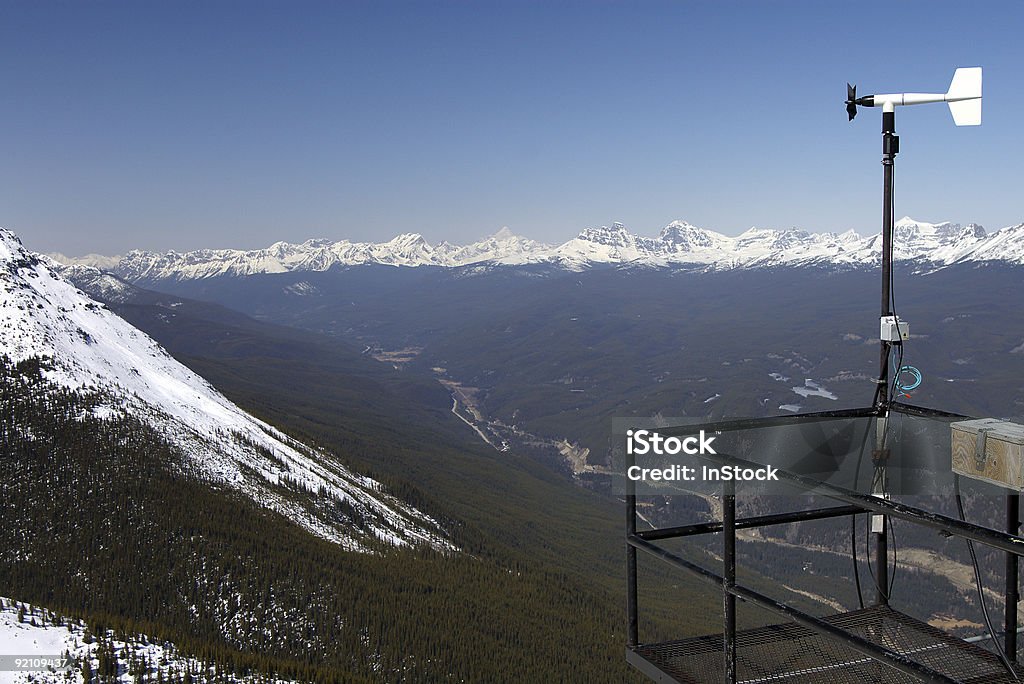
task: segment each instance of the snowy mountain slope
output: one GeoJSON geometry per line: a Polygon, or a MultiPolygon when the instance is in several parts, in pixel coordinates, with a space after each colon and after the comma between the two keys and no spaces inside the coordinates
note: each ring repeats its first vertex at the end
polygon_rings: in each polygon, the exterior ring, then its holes
{"type": "Polygon", "coordinates": [[[98,267],[79,264],[66,265],[66,264],[54,261],[48,264],[55,273],[76,286],[93,298],[105,302],[126,302],[138,288],[130,283],[98,267]]]}
{"type": "MultiPolygon", "coordinates": [[[[507,228],[474,244],[460,246],[444,243],[432,247],[419,233],[404,233],[385,243],[360,243],[311,240],[298,245],[280,242],[260,250],[199,250],[185,253],[132,251],[111,266],[112,258],[92,256],[75,259],[54,255],[64,263],[92,265],[108,270],[130,281],[187,280],[226,275],[311,271],[365,264],[452,267],[499,264],[504,265],[546,264],[574,271],[598,264],[622,264],[651,267],[730,269],[787,265],[830,265],[853,266],[878,264],[882,241],[878,235],[863,237],[852,231],[840,234],[752,228],[735,238],[674,220],[654,237],[637,236],[619,222],[610,227],[586,228],[578,236],[558,246],[545,245],[511,233],[507,228]]],[[[994,260],[1024,265],[1024,223],[989,234],[977,224],[927,223],[905,217],[895,224],[895,256],[897,260],[918,261],[938,269],[955,263],[994,260]]]]}
{"type": "MultiPolygon", "coordinates": [[[[60,277],[47,258],[28,253],[14,234],[0,228],[0,351],[15,362],[34,357],[47,358],[47,378],[67,388],[101,392],[110,398],[102,412],[130,414],[147,421],[178,446],[196,468],[212,482],[234,487],[264,506],[280,512],[313,533],[355,550],[365,550],[373,539],[397,545],[428,543],[439,548],[452,548],[434,520],[384,492],[380,483],[347,470],[329,454],[315,451],[242,411],[196,374],[172,358],[158,344],[60,277]],[[365,531],[339,512],[339,505],[355,510],[365,523],[365,531]]],[[[99,285],[116,289],[120,281],[98,273],[99,285]]]]}
{"type": "MultiPolygon", "coordinates": [[[[963,247],[955,254],[950,256],[950,261],[981,261],[992,260],[1005,261],[1011,263],[1024,263],[1024,223],[999,230],[969,248],[963,247]]],[[[966,243],[970,239],[969,235],[960,238],[961,243],[966,243]]]]}
{"type": "Polygon", "coordinates": [[[172,681],[190,672],[190,678],[236,684],[262,682],[285,684],[290,681],[259,673],[239,675],[202,664],[199,660],[182,655],[173,644],[152,638],[147,635],[117,636],[111,631],[97,630],[95,626],[79,620],[71,619],[37,606],[0,597],[0,657],[6,669],[0,669],[0,684],[65,684],[69,682],[85,684],[83,669],[87,668],[94,676],[105,667],[119,671],[116,677],[101,673],[122,684],[140,684],[146,681],[172,681]],[[50,669],[48,663],[54,661],[57,666],[50,669]],[[67,661],[62,668],[60,661],[66,657],[67,661]]]}

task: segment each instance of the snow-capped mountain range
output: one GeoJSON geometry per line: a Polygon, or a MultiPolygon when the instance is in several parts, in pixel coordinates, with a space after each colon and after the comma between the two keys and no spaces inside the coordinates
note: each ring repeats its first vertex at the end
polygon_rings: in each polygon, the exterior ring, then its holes
{"type": "MultiPolygon", "coordinates": [[[[676,220],[651,238],[633,234],[622,224],[584,229],[578,236],[556,247],[512,234],[507,228],[474,244],[459,246],[444,242],[433,246],[417,233],[404,233],[384,243],[333,242],[320,239],[297,244],[279,242],[260,250],[206,249],[182,253],[133,251],[120,258],[91,255],[77,259],[54,255],[62,263],[91,265],[113,272],[129,281],[187,280],[226,275],[246,275],[295,271],[324,271],[334,267],[367,264],[454,267],[473,265],[513,265],[544,264],[577,271],[597,264],[618,264],[645,267],[720,269],[790,265],[795,266],[824,265],[861,266],[879,263],[882,242],[879,235],[864,237],[852,231],[840,234],[752,228],[735,238],[676,220]]],[[[961,262],[999,261],[1024,265],[1024,223],[989,234],[977,224],[929,223],[904,217],[895,226],[895,256],[897,260],[918,261],[937,269],[961,262]]]]}
{"type": "Polygon", "coordinates": [[[92,412],[98,418],[127,414],[147,422],[180,448],[193,468],[212,483],[237,489],[261,505],[281,513],[313,533],[354,550],[366,550],[374,539],[399,546],[424,543],[447,549],[452,548],[438,524],[429,517],[387,493],[379,482],[346,469],[332,454],[310,448],[240,409],[194,372],[177,362],[155,341],[82,292],[57,272],[60,268],[47,258],[28,252],[14,234],[0,228],[0,352],[16,363],[35,356],[45,359],[44,375],[59,386],[100,395],[101,405],[92,412]],[[339,512],[339,504],[357,512],[366,526],[361,529],[339,512]]]}

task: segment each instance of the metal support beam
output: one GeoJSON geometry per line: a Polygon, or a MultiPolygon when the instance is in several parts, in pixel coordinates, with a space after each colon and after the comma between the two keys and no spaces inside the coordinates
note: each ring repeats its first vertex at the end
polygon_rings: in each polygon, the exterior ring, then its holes
{"type": "MultiPolygon", "coordinates": [[[[1017,555],[1010,553],[1006,553],[1004,635],[1004,653],[1011,662],[1017,662],[1017,637],[1018,631],[1017,608],[1019,597],[1018,573],[1019,559],[1017,555]]],[[[1017,536],[1020,528],[1020,494],[1015,492],[1007,495],[1006,500],[1007,534],[1017,536]]]]}
{"type": "Polygon", "coordinates": [[[723,492],[723,562],[724,568],[723,599],[725,684],[735,684],[737,676],[736,663],[736,597],[734,593],[736,586],[736,507],[735,482],[731,480],[725,482],[723,492]]]}
{"type": "MultiPolygon", "coordinates": [[[[863,513],[864,509],[858,506],[840,506],[750,517],[736,519],[735,526],[737,530],[825,519],[863,513]]],[[[652,541],[722,532],[723,522],[713,521],[682,526],[644,530],[636,533],[641,539],[652,541]]]]}
{"type": "Polygon", "coordinates": [[[781,426],[804,425],[814,422],[826,422],[846,418],[869,418],[876,417],[879,413],[873,408],[859,408],[758,418],[718,421],[686,425],[660,427],[656,429],[657,433],[666,437],[671,436],[685,436],[692,435],[695,427],[699,427],[709,433],[714,432],[727,432],[781,426]]]}
{"type": "MultiPolygon", "coordinates": [[[[637,561],[636,548],[627,543],[626,550],[627,599],[627,622],[626,626],[627,646],[631,648],[638,644],[637,561]]],[[[636,505],[635,482],[626,477],[626,534],[627,538],[636,534],[636,505]]],[[[635,458],[627,451],[627,468],[633,465],[635,458]]]]}

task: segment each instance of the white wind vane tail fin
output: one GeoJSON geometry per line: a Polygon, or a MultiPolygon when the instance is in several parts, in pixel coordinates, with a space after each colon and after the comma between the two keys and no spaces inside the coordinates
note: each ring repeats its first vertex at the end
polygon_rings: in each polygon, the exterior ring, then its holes
{"type": "Polygon", "coordinates": [[[981,125],[982,85],[982,67],[972,67],[968,68],[957,68],[945,97],[955,124],[959,126],[981,125]]]}

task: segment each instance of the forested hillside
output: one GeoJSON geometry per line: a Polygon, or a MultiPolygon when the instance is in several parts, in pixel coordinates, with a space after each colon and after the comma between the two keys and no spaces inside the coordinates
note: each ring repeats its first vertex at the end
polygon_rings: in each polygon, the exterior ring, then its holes
{"type": "Polygon", "coordinates": [[[465,552],[393,549],[382,545],[371,554],[350,553],[312,536],[276,513],[261,510],[235,492],[210,487],[185,465],[188,461],[149,427],[130,418],[98,418],[92,411],[100,397],[65,391],[44,380],[39,359],[14,365],[4,358],[0,371],[3,450],[0,461],[4,474],[0,490],[0,584],[10,596],[95,621],[104,626],[173,640],[185,652],[241,671],[249,668],[303,681],[344,682],[370,680],[403,681],[622,681],[630,676],[621,659],[621,616],[606,592],[583,586],[569,575],[504,551],[470,524],[456,525],[453,539],[465,552]]]}

